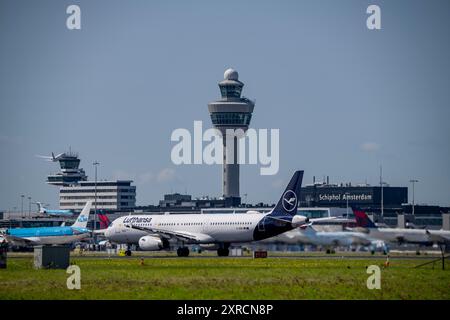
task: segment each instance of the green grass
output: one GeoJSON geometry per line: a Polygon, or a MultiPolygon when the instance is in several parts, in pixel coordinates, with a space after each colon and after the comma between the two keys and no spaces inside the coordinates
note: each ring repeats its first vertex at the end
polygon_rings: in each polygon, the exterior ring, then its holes
{"type": "Polygon", "coordinates": [[[69,275],[63,270],[34,270],[32,257],[15,258],[11,256],[8,261],[8,268],[0,271],[0,300],[9,299],[450,299],[450,270],[440,270],[440,263],[434,269],[430,266],[417,269],[413,267],[426,261],[422,260],[391,260],[390,268],[381,268],[381,290],[368,290],[366,286],[367,277],[366,266],[374,264],[382,266],[385,258],[367,260],[337,259],[297,259],[275,258],[262,259],[240,258],[215,258],[187,259],[147,258],[142,266],[139,258],[108,259],[80,258],[73,257],[71,262],[81,267],[81,290],[68,290],[65,283],[69,275]]]}

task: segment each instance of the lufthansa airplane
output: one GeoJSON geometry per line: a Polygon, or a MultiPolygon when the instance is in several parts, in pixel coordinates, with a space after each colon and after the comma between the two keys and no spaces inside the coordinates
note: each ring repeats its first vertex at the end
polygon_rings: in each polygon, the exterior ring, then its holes
{"type": "Polygon", "coordinates": [[[16,245],[29,245],[33,246],[40,245],[55,245],[72,243],[80,240],[84,238],[89,237],[91,232],[87,228],[87,224],[92,203],[90,200],[86,204],[74,224],[70,226],[48,227],[26,228],[21,228],[7,229],[2,236],[9,242],[16,245]]]}
{"type": "Polygon", "coordinates": [[[73,214],[74,213],[70,210],[62,210],[48,209],[43,206],[41,202],[36,202],[40,214],[45,214],[51,216],[72,216],[73,214]]]}
{"type": "MultiPolygon", "coordinates": [[[[185,244],[214,245],[219,256],[228,256],[230,243],[242,243],[256,241],[272,237],[310,222],[306,216],[297,215],[297,209],[303,175],[303,171],[296,171],[274,209],[265,214],[254,211],[240,214],[181,214],[159,215],[131,215],[118,218],[106,229],[101,231],[110,242],[126,244],[138,244],[142,250],[160,250],[169,248],[169,241],[176,241],[179,247],[177,251],[178,256],[189,256],[189,250],[185,244]]],[[[125,254],[130,255],[130,249],[125,254]]]]}

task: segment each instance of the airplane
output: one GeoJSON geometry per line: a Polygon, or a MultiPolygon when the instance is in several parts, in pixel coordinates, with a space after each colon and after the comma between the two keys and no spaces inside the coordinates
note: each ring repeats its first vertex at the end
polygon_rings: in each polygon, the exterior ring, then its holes
{"type": "Polygon", "coordinates": [[[70,210],[62,210],[48,209],[43,206],[41,202],[36,202],[40,214],[45,214],[51,216],[72,216],[73,214],[74,213],[70,210]]]}
{"type": "MultiPolygon", "coordinates": [[[[272,237],[318,219],[313,219],[297,214],[297,209],[303,175],[303,171],[296,171],[275,207],[269,213],[260,213],[252,210],[246,213],[224,214],[181,214],[159,215],[131,215],[118,218],[106,229],[100,230],[109,241],[128,245],[138,244],[141,250],[155,251],[170,248],[170,241],[175,241],[178,246],[177,255],[181,257],[189,255],[189,249],[185,244],[210,245],[217,249],[218,256],[228,256],[230,243],[243,243],[261,240],[272,237]]],[[[131,251],[127,248],[126,255],[131,255],[131,251]]]]}
{"type": "Polygon", "coordinates": [[[432,246],[434,243],[447,245],[450,244],[450,231],[444,230],[413,229],[405,228],[378,228],[375,224],[367,215],[364,211],[357,210],[353,210],[357,224],[357,228],[352,229],[367,233],[370,237],[388,242],[402,244],[407,243],[432,246]]]}
{"type": "Polygon", "coordinates": [[[67,244],[75,242],[90,236],[91,231],[87,229],[87,225],[91,207],[93,202],[88,201],[81,212],[74,224],[70,226],[46,227],[24,228],[20,228],[6,229],[2,235],[6,240],[14,245],[26,246],[28,245],[32,246],[41,245],[52,245],[67,244]]]}
{"type": "Polygon", "coordinates": [[[47,161],[51,162],[55,162],[59,160],[64,154],[65,153],[61,153],[55,156],[53,152],[50,154],[52,154],[51,156],[37,155],[35,156],[43,159],[45,159],[47,161]]]}
{"type": "Polygon", "coordinates": [[[318,231],[310,225],[305,225],[298,228],[288,231],[277,236],[262,241],[267,242],[280,242],[290,244],[306,244],[331,248],[342,246],[348,247],[358,245],[370,247],[372,253],[374,253],[376,249],[381,248],[385,254],[387,251],[384,241],[372,238],[366,234],[361,232],[343,231],[336,231],[330,232],[318,231]]]}
{"type": "Polygon", "coordinates": [[[100,214],[97,214],[100,224],[100,229],[103,229],[108,228],[111,223],[107,216],[107,215],[98,213],[100,214]]]}

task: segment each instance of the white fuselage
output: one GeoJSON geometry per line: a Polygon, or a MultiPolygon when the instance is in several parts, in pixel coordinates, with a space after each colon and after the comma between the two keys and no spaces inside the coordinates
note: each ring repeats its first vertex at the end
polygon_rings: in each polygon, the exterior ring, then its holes
{"type": "Polygon", "coordinates": [[[414,243],[429,243],[431,240],[429,236],[427,235],[426,230],[418,229],[379,228],[378,229],[372,228],[374,229],[369,229],[368,235],[373,238],[393,243],[397,242],[414,243]]]}
{"type": "Polygon", "coordinates": [[[203,243],[238,242],[249,242],[254,240],[254,230],[258,227],[258,223],[264,218],[265,214],[257,213],[246,213],[242,214],[183,214],[161,215],[133,215],[121,217],[115,220],[104,232],[106,238],[113,242],[118,243],[137,244],[141,237],[149,235],[149,232],[129,228],[130,223],[134,226],[146,228],[155,228],[179,232],[186,232],[194,234],[200,234],[205,237],[203,243]]]}

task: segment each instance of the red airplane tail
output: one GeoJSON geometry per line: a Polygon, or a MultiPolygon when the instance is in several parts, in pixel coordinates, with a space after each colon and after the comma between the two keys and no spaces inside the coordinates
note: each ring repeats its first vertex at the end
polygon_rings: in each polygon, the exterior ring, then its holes
{"type": "Polygon", "coordinates": [[[107,216],[108,215],[102,214],[98,214],[98,216],[100,224],[100,229],[104,229],[108,228],[108,227],[111,223],[107,216]]]}

